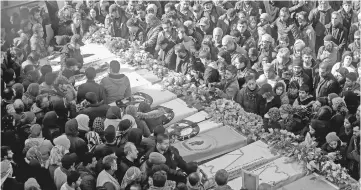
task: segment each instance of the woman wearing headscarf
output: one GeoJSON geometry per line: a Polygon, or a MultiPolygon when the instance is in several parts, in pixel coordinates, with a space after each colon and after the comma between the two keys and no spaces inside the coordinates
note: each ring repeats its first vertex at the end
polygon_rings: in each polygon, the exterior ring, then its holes
{"type": "Polygon", "coordinates": [[[142,173],[141,172],[139,168],[132,166],[134,167],[130,167],[126,172],[123,178],[121,185],[121,189],[123,189],[129,184],[133,182],[141,182],[142,173]]]}
{"type": "Polygon", "coordinates": [[[120,108],[116,106],[111,106],[108,110],[106,114],[106,118],[104,122],[104,130],[106,130],[106,129],[109,125],[118,126],[118,125],[121,120],[122,116],[122,112],[121,108],[120,108]]]}
{"type": "Polygon", "coordinates": [[[28,87],[26,91],[21,98],[24,104],[24,110],[26,111],[30,110],[30,109],[34,102],[35,103],[36,98],[39,94],[39,84],[37,83],[31,83],[28,87]]]}
{"type": "Polygon", "coordinates": [[[83,139],[87,139],[85,137],[86,133],[90,131],[89,124],[89,120],[90,120],[88,115],[83,114],[79,114],[79,115],[75,117],[76,120],[78,124],[79,137],[83,139]]]}
{"type": "Polygon", "coordinates": [[[43,160],[48,160],[50,153],[50,152],[53,147],[52,143],[48,140],[43,137],[42,134],[42,128],[39,124],[35,124],[31,126],[30,129],[31,134],[30,134],[28,139],[25,140],[25,149],[27,149],[27,147],[36,146],[38,147],[41,154],[43,160]]]}
{"type": "Polygon", "coordinates": [[[29,174],[28,177],[35,178],[39,185],[40,185],[41,189],[56,189],[56,187],[53,179],[52,179],[50,174],[47,168],[44,168],[41,162],[40,163],[37,159],[33,159],[29,161],[29,166],[28,170],[27,170],[29,174]]]}
{"type": "MultiPolygon", "coordinates": [[[[64,147],[66,146],[59,145],[55,145],[52,149],[50,153],[49,160],[49,172],[52,178],[54,178],[54,173],[55,169],[59,167],[61,164],[61,160],[62,158],[69,150],[64,147]]],[[[70,142],[68,139],[68,141],[70,147],[70,142]]],[[[63,139],[64,142],[67,142],[65,141],[67,140],[63,139]]],[[[67,137],[65,136],[64,136],[65,138],[67,137]]],[[[60,138],[62,138],[61,136],[60,138]]]]}

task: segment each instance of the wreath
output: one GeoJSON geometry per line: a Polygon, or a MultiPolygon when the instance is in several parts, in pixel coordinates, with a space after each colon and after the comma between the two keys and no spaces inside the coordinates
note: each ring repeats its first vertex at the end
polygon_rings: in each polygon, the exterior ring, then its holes
{"type": "Polygon", "coordinates": [[[162,119],[162,123],[163,125],[167,124],[171,121],[173,120],[175,115],[173,110],[169,108],[162,106],[156,106],[153,110],[161,108],[163,108],[166,113],[162,116],[161,115],[162,119]]]}
{"type": "Polygon", "coordinates": [[[172,124],[167,130],[171,137],[171,139],[175,141],[175,140],[182,141],[189,139],[198,135],[200,131],[198,124],[188,120],[183,120],[175,124],[172,124]]]}

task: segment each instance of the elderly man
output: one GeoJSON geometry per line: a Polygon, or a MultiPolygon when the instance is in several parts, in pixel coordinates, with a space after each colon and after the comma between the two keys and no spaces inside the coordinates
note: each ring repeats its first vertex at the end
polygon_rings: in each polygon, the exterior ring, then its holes
{"type": "Polygon", "coordinates": [[[237,56],[242,55],[247,56],[247,52],[241,47],[237,44],[232,36],[228,35],[227,35],[223,37],[222,42],[223,49],[229,52],[231,56],[232,60],[231,62],[233,63],[237,57],[237,56]]]}
{"type": "Polygon", "coordinates": [[[271,60],[275,58],[277,54],[278,53],[274,52],[272,48],[271,49],[273,42],[274,44],[274,40],[269,34],[265,34],[260,38],[259,51],[259,56],[262,55],[263,55],[267,56],[269,60],[271,60]]]}
{"type": "Polygon", "coordinates": [[[212,39],[215,47],[218,48],[219,51],[222,47],[222,46],[223,30],[220,28],[218,27],[214,29],[213,32],[213,37],[212,39]]]}
{"type": "Polygon", "coordinates": [[[332,65],[326,61],[323,61],[319,66],[319,75],[315,77],[314,83],[315,95],[316,98],[321,97],[327,97],[328,95],[329,94],[334,93],[338,94],[340,90],[340,88],[339,83],[338,83],[336,78],[331,74],[331,71],[332,65]]]}

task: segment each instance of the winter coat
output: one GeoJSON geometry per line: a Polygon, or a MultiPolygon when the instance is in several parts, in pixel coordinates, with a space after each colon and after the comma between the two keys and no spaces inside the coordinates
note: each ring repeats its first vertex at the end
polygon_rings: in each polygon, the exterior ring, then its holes
{"type": "Polygon", "coordinates": [[[226,11],[222,8],[218,6],[213,5],[212,9],[208,11],[203,11],[202,16],[203,17],[208,17],[211,23],[211,26],[216,26],[217,23],[220,17],[226,13],[226,11]]]}
{"type": "Polygon", "coordinates": [[[87,107],[86,108],[79,111],[79,114],[84,114],[89,116],[89,126],[93,126],[93,121],[98,117],[104,118],[106,116],[107,110],[108,110],[110,106],[106,104],[96,103],[98,104],[93,104],[87,105],[87,107]]]}
{"type": "Polygon", "coordinates": [[[307,26],[301,26],[299,27],[300,31],[300,35],[301,39],[305,42],[306,46],[311,48],[312,52],[315,52],[316,35],[315,31],[311,25],[309,24],[305,25],[307,26]]]}
{"type": "Polygon", "coordinates": [[[294,44],[295,40],[300,38],[300,33],[299,29],[294,22],[293,19],[289,18],[286,22],[281,21],[280,18],[278,18],[271,24],[276,27],[278,34],[278,39],[282,36],[288,36],[289,38],[289,44],[294,44]]]}
{"type": "Polygon", "coordinates": [[[301,105],[308,106],[308,104],[314,100],[314,97],[311,95],[309,95],[306,99],[302,101],[301,99],[300,101],[300,97],[296,98],[296,99],[293,104],[293,106],[301,105]]]}
{"type": "Polygon", "coordinates": [[[331,124],[329,128],[330,130],[330,132],[334,132],[339,133],[344,123],[345,116],[341,115],[343,114],[337,113],[333,115],[330,121],[330,125],[331,124]]]}
{"type": "Polygon", "coordinates": [[[334,41],[338,46],[340,52],[341,52],[347,47],[348,31],[344,26],[340,25],[336,27],[332,26],[332,24],[330,23],[326,25],[325,26],[325,35],[332,35],[334,39],[334,41]]]}
{"type": "Polygon", "coordinates": [[[125,157],[124,156],[120,158],[118,162],[118,169],[115,173],[115,175],[118,180],[118,181],[122,181],[125,174],[129,168],[133,166],[135,167],[139,167],[140,166],[135,163],[129,160],[125,157]]]}
{"type": "Polygon", "coordinates": [[[232,30],[236,30],[237,29],[237,25],[239,18],[237,17],[236,16],[233,20],[229,20],[226,14],[222,15],[222,16],[218,18],[217,27],[221,28],[223,32],[223,35],[229,35],[232,30]]]}
{"type": "Polygon", "coordinates": [[[161,49],[158,54],[158,60],[164,62],[164,65],[168,68],[172,70],[176,69],[175,68],[177,55],[176,57],[176,55],[174,49],[174,44],[170,45],[169,43],[168,46],[165,50],[161,49]]]}
{"type": "Polygon", "coordinates": [[[152,27],[147,29],[146,32],[146,36],[144,44],[145,48],[146,51],[153,55],[155,52],[156,45],[157,43],[158,35],[162,29],[160,23],[152,27]]]}
{"type": "Polygon", "coordinates": [[[54,175],[54,182],[56,186],[57,190],[60,190],[61,186],[65,183],[67,182],[67,175],[71,174],[70,173],[70,172],[61,166],[59,166],[56,170],[55,168],[54,175]]]}
{"type": "Polygon", "coordinates": [[[339,84],[335,78],[330,72],[323,80],[319,75],[315,78],[313,86],[314,86],[314,90],[315,96],[313,96],[317,98],[320,97],[327,97],[329,93],[334,93],[338,94],[339,92],[339,84]]]}
{"type": "Polygon", "coordinates": [[[310,77],[303,71],[301,71],[302,73],[297,76],[294,74],[293,75],[289,82],[292,83],[290,82],[295,81],[300,85],[298,86],[303,86],[301,85],[305,84],[309,87],[311,88],[310,90],[312,90],[312,84],[311,81],[310,77]]]}
{"type": "Polygon", "coordinates": [[[72,119],[65,123],[65,133],[67,136],[70,142],[70,147],[69,152],[72,153],[76,153],[78,157],[80,157],[86,153],[84,152],[88,152],[88,147],[85,141],[77,136],[79,132],[78,131],[78,125],[76,120],[74,119],[72,119]]]}
{"type": "Polygon", "coordinates": [[[105,90],[103,86],[100,85],[93,80],[87,80],[87,82],[83,84],[82,84],[78,87],[77,100],[78,103],[82,102],[85,98],[86,93],[89,92],[94,92],[96,95],[98,103],[99,102],[100,102],[106,98],[105,94],[105,90]]]}
{"type": "Polygon", "coordinates": [[[203,78],[205,82],[205,84],[217,82],[220,82],[220,76],[219,71],[215,68],[211,66],[213,65],[209,65],[207,66],[206,67],[204,73],[203,78]]]}
{"type": "Polygon", "coordinates": [[[118,10],[120,17],[118,18],[112,19],[109,13],[105,19],[105,28],[109,29],[108,30],[108,31],[112,37],[120,37],[126,39],[129,37],[129,31],[127,26],[126,25],[128,19],[126,15],[125,14],[124,10],[119,7],[118,10]]]}
{"type": "Polygon", "coordinates": [[[254,113],[256,114],[260,114],[260,102],[262,101],[262,97],[258,94],[259,89],[258,85],[255,90],[251,91],[247,86],[245,86],[238,92],[236,96],[235,101],[241,105],[246,112],[254,113]]]}
{"type": "Polygon", "coordinates": [[[336,48],[336,43],[331,51],[332,52],[330,52],[326,50],[325,51],[325,46],[321,46],[318,51],[317,56],[317,60],[319,60],[321,62],[326,59],[329,59],[329,64],[333,65],[337,62],[339,55],[339,51],[337,46],[336,48]]]}
{"type": "Polygon", "coordinates": [[[30,39],[30,44],[31,50],[37,52],[40,56],[40,58],[43,58],[47,56],[47,51],[45,41],[44,39],[34,34],[30,39]]]}
{"type": "Polygon", "coordinates": [[[105,91],[106,101],[107,99],[106,104],[109,104],[115,102],[116,100],[120,100],[131,96],[131,90],[129,78],[123,74],[109,74],[109,76],[102,79],[100,83],[100,85],[104,87],[105,91]]]}
{"type": "Polygon", "coordinates": [[[347,159],[349,160],[349,164],[351,164],[347,167],[350,169],[350,175],[355,179],[359,179],[360,173],[360,152],[361,151],[357,150],[356,143],[357,143],[356,138],[355,136],[352,136],[351,141],[350,139],[349,145],[346,152],[347,159]],[[351,163],[352,162],[354,163],[351,163]]]}
{"type": "Polygon", "coordinates": [[[349,43],[354,42],[354,33],[361,28],[360,24],[357,22],[355,23],[353,23],[350,27],[349,31],[348,40],[349,43]]]}
{"type": "Polygon", "coordinates": [[[351,13],[346,13],[346,12],[342,7],[338,12],[340,13],[343,20],[343,26],[349,31],[351,26],[353,23],[357,23],[358,19],[358,15],[356,14],[359,14],[355,11],[351,9],[350,12],[351,13]]]}
{"type": "Polygon", "coordinates": [[[325,25],[331,22],[331,15],[334,10],[330,7],[325,11],[323,11],[319,10],[317,7],[310,11],[308,18],[312,24],[312,26],[314,29],[316,33],[316,36],[319,36],[323,38],[325,30],[325,25]]]}
{"type": "Polygon", "coordinates": [[[233,78],[235,79],[225,81],[225,85],[220,89],[224,92],[223,93],[219,95],[223,98],[225,98],[231,100],[233,100],[236,96],[239,90],[238,78],[237,80],[237,78],[233,78]]]}
{"type": "Polygon", "coordinates": [[[262,116],[268,112],[272,107],[277,107],[278,109],[281,105],[281,101],[279,96],[274,96],[274,97],[271,102],[267,102],[266,99],[263,99],[260,103],[260,113],[261,111],[260,115],[262,116]]]}
{"type": "Polygon", "coordinates": [[[187,54],[185,58],[180,58],[178,55],[176,59],[176,64],[175,71],[179,73],[181,73],[185,75],[189,73],[191,71],[193,64],[194,66],[194,60],[195,62],[193,55],[190,54],[190,52],[187,52],[187,54]]]}

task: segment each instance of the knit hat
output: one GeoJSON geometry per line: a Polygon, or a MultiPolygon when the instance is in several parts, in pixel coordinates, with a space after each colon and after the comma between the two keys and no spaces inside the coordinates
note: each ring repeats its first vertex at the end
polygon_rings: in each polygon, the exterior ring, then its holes
{"type": "Polygon", "coordinates": [[[24,190],[28,190],[36,188],[37,189],[41,189],[40,186],[36,180],[37,179],[31,178],[30,178],[25,182],[24,186],[24,190]]]}
{"type": "Polygon", "coordinates": [[[54,122],[56,122],[58,118],[58,116],[55,111],[50,111],[46,113],[44,117],[42,122],[44,126],[44,127],[48,128],[52,127],[50,128],[56,128],[57,126],[58,125],[54,122]]]}
{"type": "Polygon", "coordinates": [[[357,73],[353,72],[348,72],[350,73],[346,74],[346,78],[347,78],[352,81],[353,81],[353,82],[357,80],[357,73]]]}
{"type": "Polygon", "coordinates": [[[31,134],[30,135],[31,138],[35,138],[39,136],[40,135],[42,131],[42,127],[38,124],[35,124],[31,126],[30,129],[31,134]]]}
{"type": "Polygon", "coordinates": [[[75,117],[76,120],[78,124],[78,129],[84,131],[88,132],[89,130],[90,132],[89,125],[89,120],[90,120],[88,115],[83,114],[79,114],[79,115],[75,117]]]}
{"type": "Polygon", "coordinates": [[[342,61],[344,61],[345,57],[348,56],[353,57],[352,52],[350,51],[345,51],[342,55],[342,61]]]}
{"type": "Polygon", "coordinates": [[[53,140],[55,146],[56,145],[61,146],[65,148],[67,150],[71,149],[70,148],[70,141],[66,135],[62,135],[58,137],[53,140]]]}
{"type": "Polygon", "coordinates": [[[332,35],[327,35],[324,37],[324,41],[332,41],[333,43],[334,39],[332,35]]]}
{"type": "Polygon", "coordinates": [[[104,130],[104,119],[103,119],[100,117],[96,117],[93,122],[93,127],[94,131],[98,133],[99,134],[103,134],[104,130]]]}
{"type": "Polygon", "coordinates": [[[305,42],[300,39],[297,39],[294,44],[294,49],[299,51],[306,47],[306,46],[305,42]]]}
{"type": "Polygon", "coordinates": [[[22,109],[20,108],[24,109],[24,104],[21,99],[16,99],[13,104],[14,109],[22,109]]]}
{"type": "Polygon", "coordinates": [[[112,106],[107,110],[106,117],[108,119],[121,119],[121,115],[122,111],[121,108],[120,108],[116,106],[112,106]]]}
{"type": "Polygon", "coordinates": [[[285,104],[281,105],[280,109],[279,107],[280,113],[286,113],[291,115],[295,112],[294,111],[293,107],[289,104],[285,104]]]}
{"type": "Polygon", "coordinates": [[[95,93],[93,92],[88,92],[85,94],[85,98],[89,103],[93,104],[97,102],[97,97],[95,93]]]}
{"type": "Polygon", "coordinates": [[[302,69],[303,65],[301,58],[297,58],[299,57],[295,58],[294,58],[292,62],[292,66],[295,67],[301,67],[302,69]]]}
{"type": "Polygon", "coordinates": [[[268,83],[266,83],[262,85],[258,93],[258,94],[262,95],[268,92],[272,92],[272,86],[268,83]]]}
{"type": "Polygon", "coordinates": [[[111,142],[115,139],[116,135],[116,130],[114,126],[113,125],[109,125],[104,131],[104,136],[107,142],[111,142]]]}
{"type": "Polygon", "coordinates": [[[153,152],[151,153],[150,153],[148,161],[152,164],[165,164],[166,160],[166,158],[161,154],[157,152],[153,152]]]}
{"type": "Polygon", "coordinates": [[[326,135],[326,139],[327,143],[330,143],[334,141],[340,141],[339,137],[336,135],[336,132],[331,132],[326,135]]]}
{"type": "Polygon", "coordinates": [[[61,160],[62,165],[71,165],[77,161],[77,157],[76,153],[67,153],[69,154],[65,154],[61,160]]]}
{"type": "Polygon", "coordinates": [[[23,125],[27,124],[31,124],[34,120],[36,117],[34,113],[29,111],[30,112],[24,112],[21,116],[21,122],[23,125]]]}
{"type": "Polygon", "coordinates": [[[124,131],[122,132],[126,131],[131,128],[132,124],[130,120],[126,119],[122,120],[121,120],[118,125],[118,130],[120,131],[124,131]]]}

